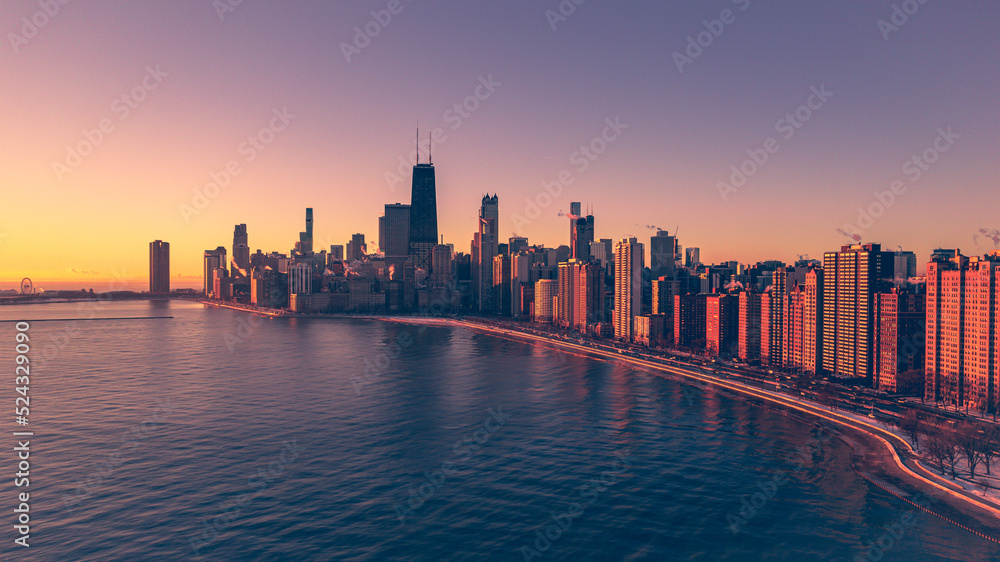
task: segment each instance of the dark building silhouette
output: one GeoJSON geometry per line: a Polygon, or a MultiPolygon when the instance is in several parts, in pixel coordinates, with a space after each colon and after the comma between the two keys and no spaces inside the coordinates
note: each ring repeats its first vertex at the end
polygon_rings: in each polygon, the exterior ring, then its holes
{"type": "Polygon", "coordinates": [[[235,226],[234,233],[232,255],[233,262],[235,266],[233,273],[234,277],[245,280],[249,279],[250,263],[250,249],[248,243],[247,224],[240,224],[235,226]]]}
{"type": "Polygon", "coordinates": [[[169,278],[169,243],[157,240],[150,243],[149,290],[152,293],[167,293],[170,291],[169,278]]]}
{"type": "Polygon", "coordinates": [[[418,163],[413,167],[409,227],[409,243],[408,255],[413,259],[415,267],[430,272],[432,264],[431,254],[434,247],[439,243],[438,236],[436,206],[436,191],[435,174],[433,163],[423,164],[418,163]]]}
{"type": "Polygon", "coordinates": [[[313,239],[313,208],[306,208],[306,228],[305,232],[300,232],[298,241],[295,246],[295,252],[304,255],[312,253],[313,239]]]}

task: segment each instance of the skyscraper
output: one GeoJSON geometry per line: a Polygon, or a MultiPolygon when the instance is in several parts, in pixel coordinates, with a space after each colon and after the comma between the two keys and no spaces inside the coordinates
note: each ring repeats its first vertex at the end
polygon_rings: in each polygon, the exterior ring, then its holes
{"type": "Polygon", "coordinates": [[[149,250],[149,293],[169,293],[170,289],[169,276],[169,243],[157,240],[150,243],[149,250]]]}
{"type": "Polygon", "coordinates": [[[577,330],[586,333],[591,325],[604,322],[605,307],[604,302],[604,271],[598,262],[594,261],[577,262],[576,269],[574,326],[577,330]]]}
{"type": "Polygon", "coordinates": [[[803,316],[803,370],[810,373],[818,373],[822,370],[823,334],[823,311],[824,273],[822,269],[813,268],[806,274],[805,287],[805,300],[803,316]]]}
{"type": "Polygon", "coordinates": [[[378,244],[388,262],[400,266],[409,254],[409,239],[411,206],[403,204],[385,204],[384,216],[380,220],[380,228],[378,244]]]}
{"type": "Polygon", "coordinates": [[[363,261],[367,253],[367,246],[365,241],[365,237],[363,233],[354,233],[348,245],[347,259],[350,261],[363,261]]]}
{"type": "Polygon", "coordinates": [[[493,259],[498,253],[498,197],[494,194],[493,196],[483,195],[479,216],[479,231],[474,235],[473,248],[473,288],[476,301],[476,309],[482,312],[496,312],[496,307],[494,301],[493,278],[493,259]]]}
{"type": "Polygon", "coordinates": [[[203,263],[204,293],[207,296],[214,296],[214,298],[219,298],[215,293],[215,279],[217,275],[217,270],[221,268],[224,270],[228,264],[226,260],[227,254],[225,247],[220,246],[213,250],[206,250],[204,253],[203,263]]]}
{"type": "Polygon", "coordinates": [[[554,318],[554,312],[553,301],[557,298],[558,286],[557,280],[553,279],[540,279],[535,283],[534,294],[534,308],[533,319],[537,322],[551,322],[554,318]]]}
{"type": "Polygon", "coordinates": [[[232,256],[233,261],[236,267],[233,276],[244,282],[248,282],[249,278],[248,276],[250,268],[250,249],[248,243],[247,227],[246,224],[240,224],[235,226],[234,230],[232,256]]]}
{"type": "Polygon", "coordinates": [[[696,268],[700,263],[700,248],[694,247],[689,247],[685,249],[685,267],[690,268],[696,268]]]}
{"type": "Polygon", "coordinates": [[[431,253],[434,246],[439,243],[437,223],[435,170],[432,163],[422,164],[418,163],[413,167],[409,224],[408,255],[413,258],[414,267],[430,272],[432,265],[431,253]]]}
{"type": "Polygon", "coordinates": [[[633,318],[641,313],[642,299],[642,273],[644,266],[644,251],[643,244],[637,242],[635,237],[618,241],[615,246],[615,271],[614,332],[615,338],[631,341],[633,318]]]}
{"type": "Polygon", "coordinates": [[[299,232],[299,240],[295,245],[295,253],[302,255],[306,255],[312,253],[313,239],[313,208],[306,208],[306,217],[305,224],[306,228],[304,232],[299,232]]]}
{"type": "Polygon", "coordinates": [[[581,261],[587,261],[590,257],[590,245],[594,240],[594,232],[595,224],[593,215],[589,214],[585,217],[580,215],[581,211],[581,206],[579,202],[572,202],[570,216],[570,253],[569,258],[581,261]]]}
{"type": "Polygon", "coordinates": [[[761,294],[748,291],[739,293],[739,316],[738,320],[739,340],[738,352],[740,360],[749,363],[759,359],[761,347],[761,294]]]}
{"type": "Polygon", "coordinates": [[[964,407],[977,411],[996,412],[1000,403],[1000,251],[986,256],[969,258],[957,253],[950,259],[936,251],[932,261],[927,266],[925,373],[925,398],[957,407],[964,407]]]}
{"type": "Polygon", "coordinates": [[[656,235],[651,237],[650,246],[651,263],[650,261],[651,272],[654,279],[661,277],[673,278],[675,276],[674,241],[674,237],[669,235],[667,231],[659,230],[656,235]]]}
{"type": "Polygon", "coordinates": [[[876,318],[875,374],[878,389],[891,393],[923,391],[923,380],[899,376],[909,371],[919,371],[922,376],[924,365],[924,334],[926,318],[925,309],[925,295],[909,292],[907,287],[894,287],[890,292],[876,294],[875,304],[876,318]]]}
{"type": "Polygon", "coordinates": [[[712,294],[707,297],[706,310],[706,347],[709,352],[715,354],[736,355],[738,350],[739,334],[739,299],[736,295],[722,294],[712,294]]]}
{"type": "Polygon", "coordinates": [[[823,325],[823,370],[836,377],[872,380],[874,369],[874,296],[877,291],[877,286],[886,274],[886,257],[892,257],[882,252],[879,244],[843,246],[839,252],[824,253],[823,325]]]}

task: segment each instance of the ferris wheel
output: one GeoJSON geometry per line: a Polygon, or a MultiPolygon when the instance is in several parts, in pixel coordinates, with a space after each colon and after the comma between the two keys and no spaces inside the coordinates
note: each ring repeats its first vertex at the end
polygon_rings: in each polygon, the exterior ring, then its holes
{"type": "Polygon", "coordinates": [[[23,295],[28,295],[33,294],[33,286],[31,280],[28,278],[23,278],[20,284],[20,290],[23,295]]]}

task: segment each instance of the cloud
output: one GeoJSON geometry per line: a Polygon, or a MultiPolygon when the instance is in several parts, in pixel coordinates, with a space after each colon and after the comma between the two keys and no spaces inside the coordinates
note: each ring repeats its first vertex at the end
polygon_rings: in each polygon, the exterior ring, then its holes
{"type": "Polygon", "coordinates": [[[85,270],[78,270],[74,268],[67,268],[67,271],[69,271],[75,274],[92,275],[100,274],[101,273],[97,271],[85,270]]]}

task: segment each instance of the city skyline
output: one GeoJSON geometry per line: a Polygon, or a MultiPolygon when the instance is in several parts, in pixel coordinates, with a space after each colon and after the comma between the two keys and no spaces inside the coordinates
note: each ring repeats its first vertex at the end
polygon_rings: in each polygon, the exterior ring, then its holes
{"type": "MultiPolygon", "coordinates": [[[[372,6],[283,8],[248,4],[220,14],[207,6],[68,6],[25,42],[9,40],[3,63],[12,84],[2,95],[12,110],[8,127],[24,132],[1,142],[10,163],[0,172],[7,203],[0,215],[0,287],[13,288],[26,276],[41,286],[103,287],[122,274],[142,286],[147,266],[139,245],[158,238],[172,243],[171,287],[199,286],[205,241],[228,241],[232,224],[249,224],[251,247],[286,253],[304,207],[316,208],[316,243],[343,244],[358,231],[375,241],[378,216],[385,203],[407,203],[413,122],[419,120],[423,147],[436,155],[439,233],[462,252],[477,229],[474,210],[483,193],[500,194],[499,240],[518,234],[551,247],[567,243],[562,219],[572,201],[582,201],[598,219],[594,239],[634,236],[643,241],[659,227],[700,249],[702,262],[815,259],[847,242],[873,242],[914,251],[922,274],[928,253],[939,246],[974,255],[994,250],[1000,237],[989,205],[973,205],[995,182],[998,120],[992,97],[1000,82],[992,57],[1000,34],[978,6],[923,4],[893,31],[879,22],[893,22],[892,5],[834,7],[737,1],[695,6],[643,6],[626,15],[601,4],[581,5],[563,21],[546,13],[558,7],[521,3],[454,13],[407,4],[357,53],[345,48],[372,19],[372,6]],[[153,21],[183,22],[193,44],[184,50],[168,40],[177,29],[153,21]],[[545,185],[559,194],[533,218],[524,199],[545,201],[545,185]],[[214,197],[197,198],[213,176],[229,182],[214,197]],[[297,56],[304,50],[327,52],[327,63],[318,67],[297,56]],[[511,53],[495,47],[511,34],[522,38],[511,53]],[[858,210],[881,207],[880,217],[859,220],[858,210]],[[240,53],[224,47],[234,40],[253,45],[240,53]],[[759,46],[750,59],[740,45],[746,40],[759,46]],[[267,78],[274,67],[283,69],[280,82],[267,78]],[[397,88],[405,80],[419,81],[421,88],[397,88]],[[56,253],[71,257],[55,266],[49,256],[56,253]],[[55,94],[72,89],[72,100],[55,94]]],[[[16,34],[39,7],[29,3],[0,17],[0,28],[16,34]]]]}

